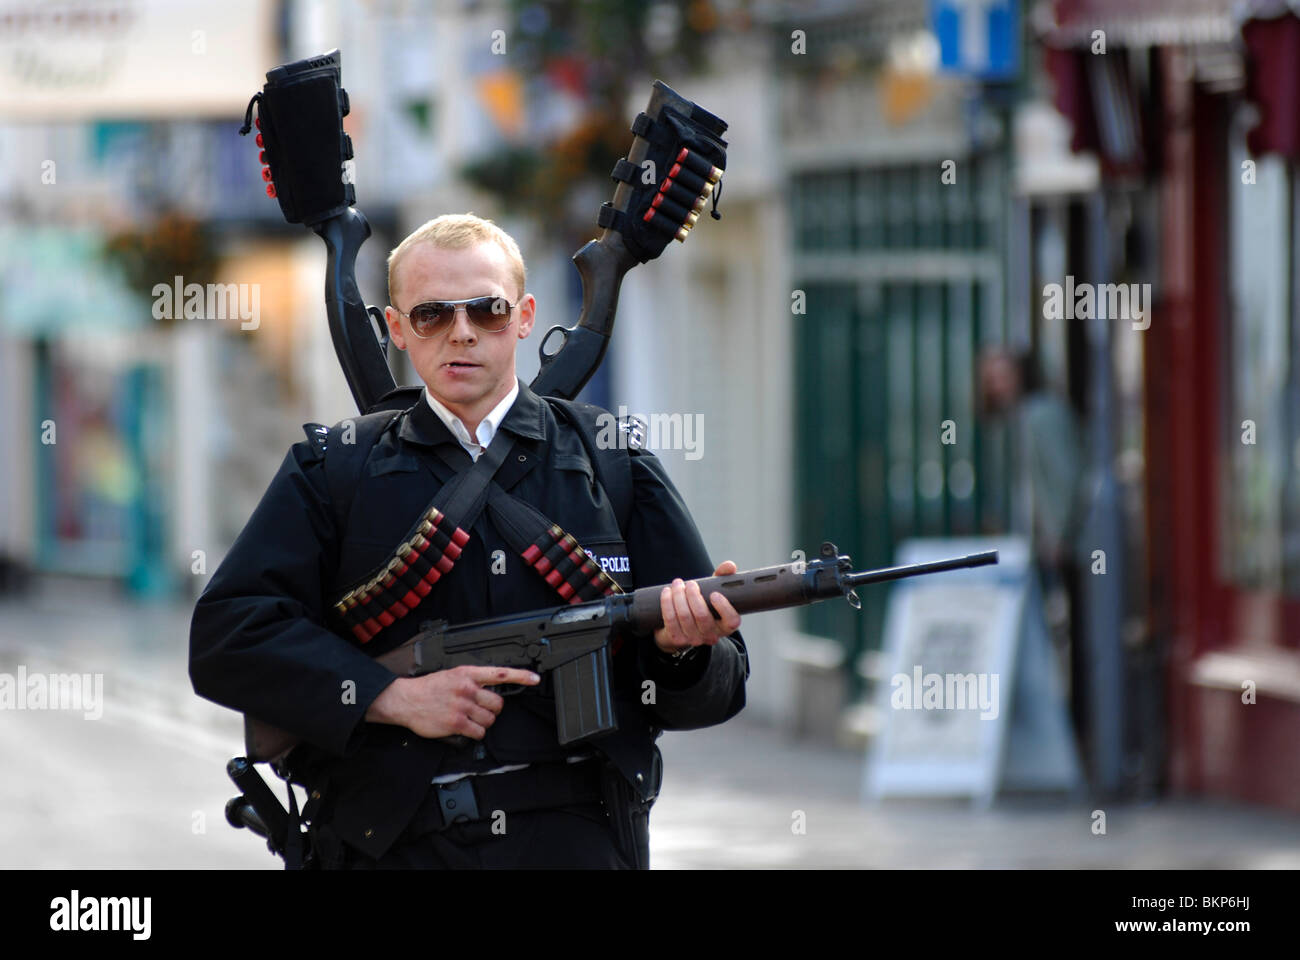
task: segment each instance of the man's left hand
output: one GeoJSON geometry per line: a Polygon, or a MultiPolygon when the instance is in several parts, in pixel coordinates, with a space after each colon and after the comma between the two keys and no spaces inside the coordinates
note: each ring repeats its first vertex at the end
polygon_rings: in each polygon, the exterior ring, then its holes
{"type": "MultiPolygon", "coordinates": [[[[696,581],[685,582],[679,578],[661,590],[661,610],[664,626],[655,631],[654,640],[658,648],[666,654],[673,655],[695,646],[716,644],[721,637],[728,636],[740,628],[741,618],[729,601],[718,591],[713,592],[708,599],[721,618],[714,618],[696,581]]],[[[733,561],[723,561],[714,572],[714,576],[724,576],[736,573],[738,568],[733,561]]]]}

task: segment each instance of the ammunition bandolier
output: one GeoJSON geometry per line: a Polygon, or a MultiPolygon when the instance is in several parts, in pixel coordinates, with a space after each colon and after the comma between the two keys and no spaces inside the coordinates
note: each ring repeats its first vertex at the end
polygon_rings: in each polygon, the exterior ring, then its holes
{"type": "MultiPolygon", "coordinates": [[[[506,493],[492,479],[515,445],[509,433],[502,430],[469,469],[457,474],[441,488],[388,559],[347,589],[332,606],[341,621],[360,642],[365,643],[419,606],[443,575],[451,571],[470,535],[465,531],[487,507],[495,525],[516,553],[554,589],[561,599],[574,604],[621,592],[619,584],[577,540],[530,505],[506,493]]],[[[630,467],[626,445],[603,448],[597,441],[603,410],[586,404],[548,397],[548,402],[578,429],[623,528],[631,497],[630,467]]],[[[380,436],[397,420],[399,415],[383,412],[351,420],[353,443],[337,444],[337,452],[325,459],[327,477],[343,503],[380,436]]],[[[330,431],[314,422],[303,427],[309,439],[326,453],[330,431]]],[[[637,436],[633,423],[620,424],[619,429],[630,437],[637,436]]],[[[348,429],[346,424],[334,431],[336,436],[348,429]]]]}

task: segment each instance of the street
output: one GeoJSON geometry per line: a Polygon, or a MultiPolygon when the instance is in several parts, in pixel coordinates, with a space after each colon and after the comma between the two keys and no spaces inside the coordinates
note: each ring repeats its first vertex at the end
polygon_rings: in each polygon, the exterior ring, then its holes
{"type": "MultiPolygon", "coordinates": [[[[1238,805],[1185,801],[1106,807],[1106,834],[1093,835],[1092,806],[1037,797],[1001,801],[985,812],[963,801],[893,801],[871,808],[858,802],[864,759],[854,752],[793,742],[778,731],[747,721],[744,715],[721,728],[664,734],[665,784],[651,818],[653,864],[658,869],[877,868],[1300,868],[1300,818],[1238,805]]],[[[12,868],[204,868],[277,869],[280,864],[257,837],[226,825],[223,804],[235,792],[224,773],[225,762],[242,748],[242,726],[238,715],[193,696],[186,672],[188,608],[131,606],[107,597],[84,596],[71,605],[54,590],[24,602],[0,604],[0,674],[103,672],[102,718],[93,720],[72,709],[7,709],[0,712],[0,754],[6,759],[0,794],[0,866],[12,868]]]]}

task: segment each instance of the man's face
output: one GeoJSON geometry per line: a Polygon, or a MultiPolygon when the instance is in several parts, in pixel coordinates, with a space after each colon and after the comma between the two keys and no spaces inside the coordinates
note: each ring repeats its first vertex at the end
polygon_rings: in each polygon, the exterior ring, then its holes
{"type": "Polygon", "coordinates": [[[534,322],[535,300],[516,288],[505,252],[497,244],[487,242],[461,249],[448,249],[422,243],[408,250],[395,267],[392,296],[397,303],[386,308],[385,315],[392,340],[399,349],[407,350],[415,369],[433,395],[448,406],[472,410],[490,400],[494,401],[507,394],[515,379],[515,344],[530,334],[534,322]],[[422,302],[460,300],[497,295],[515,304],[508,327],[499,332],[487,332],[470,322],[464,308],[459,308],[450,327],[425,340],[413,334],[409,319],[401,313],[422,302]]]}
{"type": "Polygon", "coordinates": [[[980,361],[980,384],[986,409],[992,415],[1004,413],[1013,407],[1019,398],[1020,391],[1019,372],[1014,360],[1006,354],[996,352],[983,355],[980,361]]]}

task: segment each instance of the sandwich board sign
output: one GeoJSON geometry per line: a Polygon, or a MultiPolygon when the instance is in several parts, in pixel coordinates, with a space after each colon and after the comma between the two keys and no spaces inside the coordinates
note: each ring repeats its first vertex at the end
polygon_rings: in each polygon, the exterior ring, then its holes
{"type": "Polygon", "coordinates": [[[885,681],[878,686],[878,706],[885,723],[869,748],[863,786],[865,799],[874,801],[890,796],[969,796],[982,808],[991,804],[999,789],[1077,790],[1082,779],[1058,675],[1043,620],[1041,600],[1026,541],[1016,538],[907,540],[899,549],[896,563],[913,564],[992,549],[999,550],[999,564],[898,581],[892,588],[884,625],[885,681]]]}

